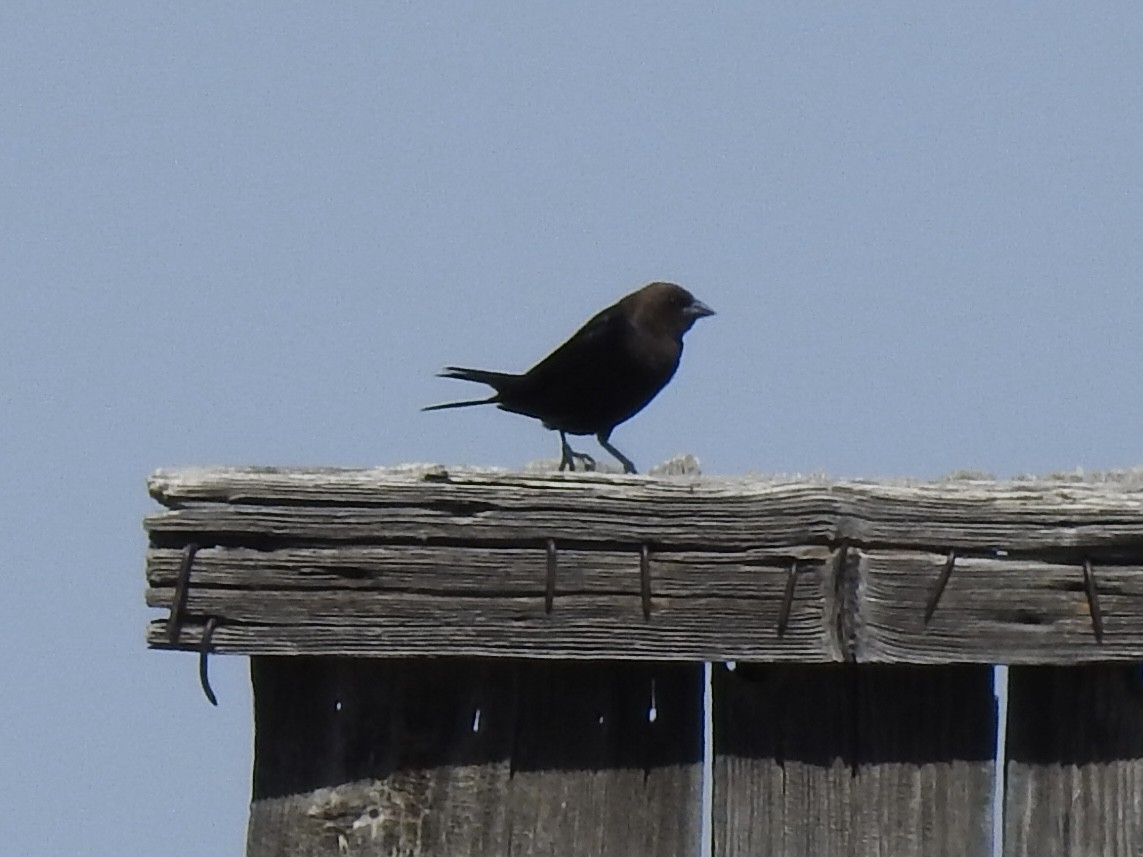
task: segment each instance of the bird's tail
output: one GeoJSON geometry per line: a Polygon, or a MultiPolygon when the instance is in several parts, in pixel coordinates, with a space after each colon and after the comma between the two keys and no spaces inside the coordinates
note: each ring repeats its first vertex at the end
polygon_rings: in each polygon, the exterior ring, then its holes
{"type": "Polygon", "coordinates": [[[450,378],[483,383],[493,387],[499,391],[505,386],[510,384],[520,377],[511,373],[499,372],[450,366],[445,368],[437,377],[450,378]]]}
{"type": "Polygon", "coordinates": [[[458,401],[422,407],[421,411],[432,411],[493,403],[497,400],[495,395],[486,399],[458,401]]]}
{"type": "Polygon", "coordinates": [[[424,407],[421,411],[431,411],[494,403],[498,401],[499,395],[503,388],[519,378],[518,375],[507,373],[458,367],[447,367],[437,376],[483,383],[493,387],[498,393],[486,399],[458,401],[424,407]]]}

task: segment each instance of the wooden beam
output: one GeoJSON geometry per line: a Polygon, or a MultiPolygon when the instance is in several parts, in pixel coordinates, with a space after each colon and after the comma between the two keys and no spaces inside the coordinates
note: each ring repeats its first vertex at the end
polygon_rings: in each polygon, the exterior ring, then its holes
{"type": "Polygon", "coordinates": [[[181,631],[172,646],[164,619],[151,624],[147,641],[154,647],[196,648],[207,617],[215,617],[214,650],[234,653],[399,656],[456,654],[560,658],[1030,664],[1143,659],[1143,472],[997,482],[974,479],[937,482],[623,477],[600,474],[523,474],[408,468],[391,470],[316,470],[232,469],[161,472],[151,478],[151,493],[171,508],[148,517],[148,605],[170,608],[184,546],[197,544],[181,631]],[[1084,565],[1089,563],[1100,609],[1098,630],[1084,565]],[[952,569],[938,602],[933,598],[944,569],[952,569]]]}
{"type": "Polygon", "coordinates": [[[882,854],[899,856],[990,854],[996,711],[990,668],[982,666],[913,667],[903,666],[739,664],[735,671],[714,667],[714,855],[721,857],[882,854]]]}
{"type": "Polygon", "coordinates": [[[1001,482],[975,479],[928,482],[773,478],[647,477],[595,474],[486,472],[427,467],[365,470],[307,469],[201,469],[156,472],[148,482],[152,496],[173,511],[149,516],[146,528],[156,537],[202,533],[270,539],[301,537],[328,541],[466,540],[516,541],[555,538],[573,541],[760,547],[844,540],[857,545],[976,550],[1036,551],[1083,548],[1113,552],[1118,547],[1137,548],[1143,536],[1143,469],[1083,478],[1073,476],[1001,482]]]}
{"type": "Polygon", "coordinates": [[[702,665],[643,663],[612,664],[460,659],[405,660],[259,657],[252,659],[256,721],[254,791],[248,835],[247,857],[419,854],[478,855],[603,855],[664,854],[697,857],[701,852],[702,665]]]}
{"type": "Polygon", "coordinates": [[[1077,667],[1013,667],[1009,671],[1004,855],[1011,857],[1063,857],[1067,855],[1138,855],[1143,838],[1143,685],[1139,665],[1092,665],[1077,667]]]}

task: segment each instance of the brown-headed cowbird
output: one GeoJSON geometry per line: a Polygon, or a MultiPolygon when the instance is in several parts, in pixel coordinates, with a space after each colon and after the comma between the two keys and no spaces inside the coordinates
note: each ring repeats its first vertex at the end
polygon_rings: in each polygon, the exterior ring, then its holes
{"type": "Polygon", "coordinates": [[[495,403],[500,409],[540,419],[545,427],[559,432],[561,443],[560,470],[573,469],[575,460],[582,461],[589,470],[596,464],[591,456],[571,450],[566,435],[595,435],[600,445],[622,463],[625,472],[636,473],[633,463],[608,441],[614,428],[643,409],[675,374],[683,348],[683,336],[698,319],[715,313],[681,286],[657,281],[635,291],[597,314],[556,350],[522,375],[449,366],[439,376],[486,383],[497,391],[490,398],[447,403],[426,407],[426,411],[495,403]]]}

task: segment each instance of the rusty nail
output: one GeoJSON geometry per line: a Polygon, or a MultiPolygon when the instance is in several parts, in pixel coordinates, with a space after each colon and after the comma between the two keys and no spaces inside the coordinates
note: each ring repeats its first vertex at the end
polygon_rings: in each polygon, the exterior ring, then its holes
{"type": "Polygon", "coordinates": [[[640,561],[640,577],[642,609],[645,620],[649,620],[651,615],[651,583],[650,554],[648,545],[644,542],[641,546],[640,561]]]}
{"type": "Polygon", "coordinates": [[[218,702],[210,684],[208,670],[208,661],[211,650],[211,642],[213,634],[218,624],[217,618],[212,616],[207,619],[201,638],[199,656],[199,676],[202,689],[207,699],[212,705],[217,706],[218,702]]]}
{"type": "Polygon", "coordinates": [[[778,621],[778,636],[782,637],[787,629],[793,602],[798,572],[798,563],[795,558],[787,571],[787,576],[778,621]]]}
{"type": "Polygon", "coordinates": [[[181,623],[186,604],[188,594],[191,568],[199,546],[195,543],[188,543],[183,549],[167,626],[167,638],[169,643],[173,645],[178,643],[181,627],[181,623]]]}
{"type": "Polygon", "coordinates": [[[951,576],[957,557],[955,550],[949,549],[944,567],[927,600],[924,613],[924,624],[928,624],[936,609],[951,576]]]}
{"type": "Polygon", "coordinates": [[[545,613],[552,614],[556,585],[557,565],[558,561],[556,544],[554,539],[548,539],[546,546],[546,574],[545,597],[545,613]]]}
{"type": "Polygon", "coordinates": [[[1091,559],[1084,557],[1084,582],[1094,635],[1098,643],[1102,643],[1103,637],[1103,621],[1098,596],[1097,583],[1091,559]]]}

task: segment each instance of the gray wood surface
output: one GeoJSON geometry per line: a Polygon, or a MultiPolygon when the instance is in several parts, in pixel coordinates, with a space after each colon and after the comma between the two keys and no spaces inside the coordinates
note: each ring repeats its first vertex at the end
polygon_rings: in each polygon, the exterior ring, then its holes
{"type": "MultiPolygon", "coordinates": [[[[198,545],[176,648],[198,648],[208,616],[216,622],[214,650],[252,654],[258,741],[248,851],[254,857],[346,854],[698,854],[702,660],[741,662],[734,674],[715,668],[715,855],[956,855],[989,853],[995,717],[989,663],[1058,665],[1143,660],[1143,471],[1021,479],[833,480],[821,476],[731,479],[504,472],[417,467],[366,470],[242,468],[159,471],[148,485],[165,510],[147,517],[147,604],[165,610],[172,604],[183,548],[198,545]],[[947,586],[929,622],[924,612],[951,552],[956,556],[947,586]],[[1084,564],[1093,569],[1104,630],[1096,640],[1084,564]],[[793,566],[798,570],[786,632],[778,632],[784,592],[793,566]],[[644,550],[650,599],[642,591],[644,550]]],[[[1138,668],[1106,664],[1078,667],[1012,667],[1004,830],[1009,855],[1134,855],[1143,834],[1143,707],[1138,668]]],[[[170,648],[165,617],[148,626],[149,645],[170,648]]]]}
{"type": "MultiPolygon", "coordinates": [[[[823,547],[793,551],[691,552],[651,557],[651,617],[646,619],[642,611],[638,554],[632,551],[560,551],[551,613],[545,610],[545,555],[541,550],[452,547],[350,547],[331,549],[295,549],[265,552],[219,548],[203,549],[197,553],[186,607],[192,616],[216,616],[223,622],[212,638],[216,651],[409,655],[532,653],[549,657],[638,657],[701,660],[729,650],[751,655],[836,661],[841,655],[821,619],[825,597],[821,587],[829,551],[823,547]],[[800,556],[801,569],[790,625],[780,641],[776,629],[788,562],[800,556]]],[[[148,557],[149,605],[169,608],[180,551],[156,549],[148,557]]],[[[151,641],[166,646],[165,622],[152,625],[151,641]]],[[[184,630],[182,646],[195,645],[194,625],[184,630]]]]}
{"type": "Polygon", "coordinates": [[[715,668],[714,857],[835,857],[861,855],[958,857],[990,854],[996,711],[990,669],[982,666],[929,667],[834,665],[739,665],[735,671],[715,668]]]}
{"type": "Polygon", "coordinates": [[[556,538],[635,543],[646,540],[671,545],[759,547],[841,539],[857,544],[1017,551],[1084,547],[1113,553],[1118,547],[1137,548],[1143,533],[1143,469],[1082,479],[1076,476],[1001,482],[977,479],[950,479],[933,482],[830,480],[823,477],[789,478],[638,477],[603,474],[532,473],[456,470],[428,466],[372,470],[232,468],[157,471],[148,482],[153,497],[176,512],[153,515],[146,522],[151,533],[172,535],[200,531],[271,538],[292,535],[331,540],[484,538],[502,541],[556,538]]]}
{"type": "Polygon", "coordinates": [[[927,626],[923,620],[924,604],[945,563],[945,554],[876,550],[864,556],[858,614],[857,660],[932,663],[964,661],[1018,664],[1063,663],[1120,659],[1134,660],[1143,657],[1143,552],[1134,565],[1096,565],[1104,633],[1102,643],[1096,640],[1083,581],[1082,564],[1018,556],[959,558],[936,611],[927,626]]]}
{"type": "MultiPolygon", "coordinates": [[[[208,615],[218,619],[213,645],[217,652],[401,656],[457,654],[575,658],[1036,664],[1143,658],[1143,471],[998,482],[971,478],[931,482],[745,478],[735,479],[466,471],[413,467],[366,470],[219,469],[158,472],[150,481],[151,494],[171,508],[148,517],[148,605],[169,607],[183,545],[198,543],[179,648],[195,648],[208,615]],[[1097,642],[1082,575],[1085,560],[1093,562],[1105,634],[1097,642]],[[930,623],[924,609],[950,550],[958,552],[952,575],[930,623]],[[779,618],[788,571],[795,561],[799,570],[788,628],[779,636],[779,618]],[[547,546],[553,540],[557,555],[553,610],[545,611],[547,546]],[[650,616],[643,616],[639,553],[649,546],[650,616]]],[[[148,628],[149,644],[166,648],[164,619],[148,628]]]]}
{"type": "Polygon", "coordinates": [[[1143,683],[1139,665],[1100,665],[1076,667],[1018,667],[1009,670],[1005,828],[1005,857],[1138,857],[1143,851],[1143,683]]]}
{"type": "Polygon", "coordinates": [[[702,665],[571,663],[440,659],[418,660],[259,657],[252,660],[256,710],[256,758],[247,857],[336,857],[341,854],[464,857],[479,855],[606,855],[667,854],[684,856],[700,854],[702,665]]]}

